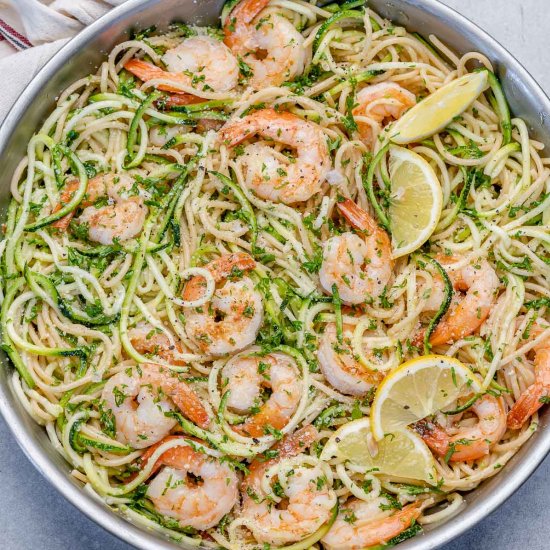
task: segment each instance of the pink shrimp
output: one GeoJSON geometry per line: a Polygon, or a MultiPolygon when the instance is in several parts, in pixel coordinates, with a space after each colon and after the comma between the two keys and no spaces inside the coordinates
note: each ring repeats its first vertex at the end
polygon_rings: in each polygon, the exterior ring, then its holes
{"type": "Polygon", "coordinates": [[[184,378],[164,367],[152,364],[144,364],[129,371],[121,371],[110,378],[103,389],[102,398],[107,408],[111,410],[116,420],[117,440],[137,448],[145,448],[157,442],[168,434],[177,422],[164,414],[173,410],[175,405],[188,418],[203,428],[208,427],[210,419],[199,398],[187,384],[184,378]]]}
{"type": "Polygon", "coordinates": [[[192,527],[199,530],[206,530],[218,524],[223,517],[231,511],[238,501],[238,478],[235,472],[230,466],[207,454],[194,449],[190,440],[179,436],[169,436],[144,452],[141,458],[142,468],[146,465],[152,455],[161,444],[175,440],[190,441],[190,445],[182,445],[169,449],[160,456],[153,468],[150,476],[160,471],[149,484],[146,495],[152,502],[158,512],[179,521],[182,527],[192,527]]]}
{"type": "Polygon", "coordinates": [[[173,82],[175,86],[168,84],[158,84],[157,89],[164,91],[187,95],[200,95],[204,91],[226,92],[231,90],[237,85],[239,72],[237,61],[229,49],[221,42],[212,37],[206,36],[197,36],[184,39],[178,46],[169,50],[163,55],[162,60],[169,70],[164,70],[157,66],[139,59],[131,59],[125,63],[124,68],[145,82],[160,79],[173,82]],[[197,90],[197,94],[192,94],[182,91],[181,86],[189,87],[197,90]]]}
{"type": "Polygon", "coordinates": [[[383,545],[389,540],[395,537],[411,526],[421,513],[421,504],[417,502],[405,506],[400,510],[390,510],[389,502],[385,497],[381,496],[367,501],[360,500],[354,498],[344,504],[331,528],[321,541],[325,550],[362,550],[368,547],[379,545],[383,545]]]}
{"type": "Polygon", "coordinates": [[[286,426],[297,409],[302,393],[303,386],[296,363],[292,357],[284,353],[276,352],[265,355],[258,355],[258,350],[251,349],[251,353],[242,354],[234,357],[223,367],[222,376],[224,384],[224,392],[231,392],[227,401],[227,407],[240,414],[246,414],[255,408],[260,408],[257,412],[248,417],[244,423],[233,428],[240,433],[252,437],[259,437],[266,434],[268,428],[280,430],[286,426]],[[261,399],[261,390],[263,386],[270,390],[270,394],[264,403],[261,399]]]}
{"type": "Polygon", "coordinates": [[[345,304],[351,305],[363,303],[382,294],[391,277],[393,264],[390,239],[386,231],[379,227],[369,214],[348,198],[337,205],[339,209],[352,226],[362,232],[361,236],[350,232],[332,237],[323,245],[323,259],[319,275],[321,284],[327,293],[331,293],[333,285],[337,287],[340,297],[345,304]]]}
{"type": "MultiPolygon", "coordinates": [[[[263,307],[262,296],[255,288],[255,283],[244,273],[254,268],[256,264],[253,258],[244,252],[224,255],[203,267],[213,275],[216,285],[211,301],[203,307],[187,309],[185,329],[188,336],[202,352],[214,355],[223,355],[241,350],[253,343],[263,320],[263,307]]],[[[202,276],[195,276],[188,281],[183,292],[183,299],[187,301],[195,301],[204,295],[205,281],[202,276]]]]}
{"type": "Polygon", "coordinates": [[[457,426],[455,435],[450,435],[443,427],[436,423],[426,420],[419,421],[413,427],[421,436],[430,448],[438,455],[442,457],[448,456],[450,461],[461,462],[476,460],[488,455],[491,448],[501,440],[506,430],[506,413],[501,399],[487,394],[477,400],[469,410],[477,416],[478,422],[472,426],[457,426]]]}
{"type": "MultiPolygon", "coordinates": [[[[125,174],[104,173],[96,176],[88,181],[86,195],[79,205],[85,209],[79,218],[79,222],[88,224],[89,239],[106,245],[111,244],[116,240],[123,241],[135,237],[142,229],[148,210],[143,198],[138,195],[129,195],[134,182],[132,178],[125,174]],[[102,197],[108,197],[108,205],[98,207],[94,206],[95,202],[102,197]]],[[[54,208],[54,212],[58,211],[71,200],[74,193],[78,188],[79,184],[77,180],[71,180],[66,185],[60,197],[60,203],[54,208]]],[[[74,210],[51,225],[59,230],[66,230],[74,214],[74,210]]]]}
{"type": "Polygon", "coordinates": [[[264,8],[269,4],[269,0],[242,0],[230,13],[224,25],[225,44],[249,66],[251,74],[248,82],[256,89],[260,89],[270,85],[278,86],[285,81],[290,80],[302,73],[305,61],[305,50],[303,46],[304,38],[289,20],[278,14],[271,14],[265,17],[258,17],[264,8]]]}
{"type": "MultiPolygon", "coordinates": [[[[549,400],[550,392],[550,337],[539,343],[534,349],[535,353],[534,361],[535,371],[535,382],[526,389],[512,407],[508,414],[507,424],[509,428],[517,430],[549,400]]],[[[543,327],[537,324],[531,328],[530,338],[535,338],[550,326],[543,327]]]]}
{"type": "Polygon", "coordinates": [[[230,121],[220,130],[220,138],[231,148],[257,134],[274,143],[279,143],[296,150],[296,155],[292,162],[282,162],[274,152],[272,146],[256,143],[246,146],[243,161],[246,165],[248,178],[251,186],[258,196],[265,199],[286,204],[292,204],[306,201],[319,192],[331,165],[331,160],[324,132],[319,125],[305,120],[291,113],[269,109],[261,109],[240,119],[230,121]]]}
{"type": "Polygon", "coordinates": [[[367,118],[369,122],[359,119],[357,122],[360,134],[362,138],[368,146],[372,147],[377,136],[380,132],[383,126],[390,120],[397,120],[402,116],[404,112],[416,104],[416,96],[412,93],[397,84],[393,82],[383,82],[378,84],[367,86],[358,92],[356,99],[358,106],[352,110],[354,116],[367,118]]]}
{"type": "Polygon", "coordinates": [[[330,519],[337,500],[334,490],[326,483],[319,483],[319,480],[327,479],[320,465],[312,465],[308,463],[306,455],[301,462],[301,454],[316,437],[315,427],[309,426],[286,438],[285,443],[278,447],[279,452],[277,458],[252,466],[244,484],[242,516],[248,521],[247,525],[258,542],[274,545],[278,547],[302,540],[315,532],[330,519]],[[284,460],[296,456],[289,469],[276,474],[283,495],[270,492],[266,493],[262,482],[267,469],[284,460]]]}
{"type": "Polygon", "coordinates": [[[384,377],[383,373],[368,369],[360,363],[352,347],[353,327],[344,325],[342,342],[338,342],[336,325],[332,323],[326,325],[325,330],[320,339],[317,355],[320,368],[323,374],[332,387],[345,394],[357,396],[364,396],[374,387],[378,386],[384,377]]]}
{"type": "MultiPolygon", "coordinates": [[[[465,295],[455,300],[450,310],[437,326],[430,338],[430,345],[435,346],[450,343],[468,336],[476,332],[486,320],[494,305],[500,282],[493,267],[485,260],[480,260],[473,264],[469,264],[458,269],[452,266],[457,260],[447,257],[439,257],[438,260],[446,270],[456,290],[467,291],[465,295]]],[[[443,295],[443,280],[437,275],[434,280],[434,286],[431,290],[434,299],[430,296],[425,310],[439,309],[443,295]]],[[[415,339],[414,344],[420,344],[424,337],[424,331],[420,331],[415,339]]]]}

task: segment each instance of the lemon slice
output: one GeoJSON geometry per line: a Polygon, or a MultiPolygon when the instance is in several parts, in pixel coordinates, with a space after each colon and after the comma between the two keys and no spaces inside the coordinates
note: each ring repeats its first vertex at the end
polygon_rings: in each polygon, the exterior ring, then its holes
{"type": "Polygon", "coordinates": [[[377,451],[375,455],[371,455],[368,439],[372,435],[369,418],[362,418],[343,425],[329,438],[320,456],[321,460],[326,461],[337,458],[380,473],[413,480],[421,480],[433,484],[436,478],[433,455],[420,437],[407,428],[383,439],[375,445],[377,451]]]}
{"type": "Polygon", "coordinates": [[[391,194],[388,212],[392,236],[392,255],[394,259],[411,253],[421,247],[430,237],[434,231],[441,216],[443,197],[440,183],[434,171],[428,162],[418,154],[408,149],[392,145],[389,150],[389,172],[391,183],[391,194]]]}
{"type": "Polygon", "coordinates": [[[466,75],[445,85],[414,106],[397,121],[389,130],[390,140],[398,144],[405,144],[420,141],[439,132],[449,124],[456,117],[463,113],[479,96],[488,86],[488,76],[487,71],[483,71],[466,75]]]}
{"type": "Polygon", "coordinates": [[[457,360],[446,356],[428,355],[406,362],[386,377],[378,387],[371,410],[371,427],[376,440],[382,440],[386,434],[392,434],[402,430],[408,425],[446,408],[460,397],[481,392],[480,382],[470,369],[457,360]]]}

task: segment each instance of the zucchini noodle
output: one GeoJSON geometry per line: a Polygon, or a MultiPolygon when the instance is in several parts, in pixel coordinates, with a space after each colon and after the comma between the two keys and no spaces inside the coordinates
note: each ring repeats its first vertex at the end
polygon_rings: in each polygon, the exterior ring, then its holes
{"type": "MultiPolygon", "coordinates": [[[[267,0],[252,36],[267,20],[276,29],[266,30],[262,47],[237,41],[239,2],[229,1],[223,11],[227,55],[235,59],[234,83],[230,63],[174,72],[169,65],[170,52],[199,37],[211,48],[221,47],[224,29],[173,24],[161,31],[146,28],[115,47],[96,72],[66,88],[49,117],[32,137],[11,181],[12,196],[0,249],[3,286],[0,290],[2,347],[15,368],[9,384],[29,415],[45,429],[54,447],[71,464],[73,476],[86,490],[135,523],[182,544],[205,548],[335,548],[328,543],[340,528],[356,529],[349,506],[372,506],[403,515],[415,511],[399,533],[376,542],[394,544],[421,531],[421,526],[446,520],[466,506],[462,495],[499,472],[539,426],[535,409],[519,428],[508,427],[481,458],[459,461],[433,451],[436,476],[432,483],[403,479],[343,459],[320,460],[322,449],[337,428],[369,415],[376,387],[403,362],[432,353],[456,357],[479,377],[481,393],[454,402],[428,420],[452,436],[475,424],[475,403],[485,395],[499,400],[506,415],[526,391],[538,385],[539,351],[550,349],[550,160],[523,120],[513,117],[490,61],[481,53],[455,54],[435,36],[423,37],[382,18],[359,0],[318,6],[316,0],[267,0]],[[346,298],[346,288],[324,284],[321,269],[342,270],[344,282],[355,265],[327,259],[328,242],[351,235],[345,208],[350,200],[380,224],[379,231],[391,232],[391,150],[386,129],[400,104],[388,91],[360,112],[361,90],[400,88],[419,101],[462,76],[486,70],[489,87],[442,131],[407,147],[430,165],[441,185],[443,206],[435,231],[419,251],[392,261],[388,283],[360,303],[346,298]],[[236,500],[216,519],[196,528],[163,503],[189,482],[193,494],[214,482],[194,472],[201,460],[230,475],[216,507],[238,479],[236,500]],[[467,290],[458,277],[474,265],[480,284],[495,275],[487,312],[476,326],[442,342],[436,339],[457,312],[467,290]],[[318,473],[315,490],[326,498],[325,519],[300,517],[268,536],[257,530],[273,519],[272,506],[284,517],[294,512],[295,473],[318,473]],[[160,420],[132,440],[129,425],[158,383],[160,388],[149,413],[160,420]],[[191,473],[155,497],[152,487],[159,475],[180,476],[176,458],[185,455],[191,473]],[[267,113],[275,119],[234,137],[231,130],[267,113]],[[291,440],[310,429],[316,434],[293,455],[285,456],[291,440]],[[336,368],[347,369],[363,386],[345,387],[336,368]],[[320,174],[306,199],[293,197],[309,185],[310,174],[320,174]],[[273,82],[271,70],[289,55],[279,82],[273,82]],[[127,403],[134,379],[153,377],[138,388],[127,403]],[[307,148],[292,143],[293,137],[307,131],[307,148]],[[276,46],[286,32],[301,39],[276,46]],[[179,404],[177,382],[185,388],[185,406],[179,404]],[[222,85],[206,85],[209,70],[222,85]],[[204,416],[186,409],[191,398],[204,416]],[[300,181],[277,184],[292,172],[300,181]],[[439,286],[443,293],[436,307],[430,307],[439,286]],[[272,125],[283,125],[275,137],[268,135],[272,125]],[[260,69],[266,72],[262,86],[256,83],[260,69]],[[294,120],[288,139],[285,117],[294,120]],[[311,531],[290,536],[309,523],[311,531]],[[249,300],[241,309],[240,293],[249,300]]],[[[545,387],[538,406],[548,402],[550,389],[545,387]]],[[[372,258],[361,267],[368,279],[372,258]]],[[[369,232],[359,228],[353,235],[368,238],[369,232]]],[[[367,443],[376,455],[375,439],[367,443]]]]}

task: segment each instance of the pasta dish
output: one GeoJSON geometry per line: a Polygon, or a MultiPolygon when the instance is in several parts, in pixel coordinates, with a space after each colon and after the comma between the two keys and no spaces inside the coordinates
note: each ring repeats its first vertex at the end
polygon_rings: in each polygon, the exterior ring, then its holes
{"type": "Polygon", "coordinates": [[[463,507],[463,494],[498,473],[538,428],[538,410],[550,401],[550,160],[523,120],[513,117],[489,59],[477,51],[458,56],[435,36],[424,37],[382,18],[361,0],[321,5],[315,0],[230,0],[216,28],[174,23],[167,29],[142,29],[114,48],[97,71],[69,85],[32,139],[11,181],[12,196],[0,249],[2,272],[1,346],[9,357],[13,390],[27,411],[42,426],[83,487],[129,519],[186,546],[234,549],[274,548],[348,550],[393,545],[420,533],[425,525],[446,520],[463,507]]]}

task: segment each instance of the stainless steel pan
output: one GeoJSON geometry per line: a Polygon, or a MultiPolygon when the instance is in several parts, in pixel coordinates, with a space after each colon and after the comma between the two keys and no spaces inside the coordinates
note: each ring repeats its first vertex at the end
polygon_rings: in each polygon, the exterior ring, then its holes
{"type": "MultiPolygon", "coordinates": [[[[126,39],[131,28],[155,25],[161,28],[174,20],[200,24],[212,24],[216,21],[224,0],[129,0],[86,29],[63,48],[37,75],[21,95],[0,129],[0,215],[4,216],[9,200],[9,180],[33,132],[52,109],[57,95],[73,81],[93,71],[114,45],[126,39]]],[[[477,50],[486,54],[496,66],[514,115],[523,118],[529,126],[533,135],[550,147],[550,101],[532,77],[502,46],[465,18],[435,0],[370,0],[369,5],[384,16],[425,35],[434,33],[458,52],[477,50]]],[[[74,505],[108,531],[139,548],[154,550],[175,548],[174,544],[158,535],[133,525],[85,492],[69,475],[70,467],[52,447],[45,433],[26,413],[15,396],[9,383],[11,367],[0,368],[0,410],[22,449],[46,479],[74,505]]],[[[545,412],[541,428],[502,471],[466,497],[467,504],[459,514],[443,524],[428,527],[425,534],[410,540],[399,546],[400,550],[425,550],[435,548],[458,536],[493,511],[525,481],[550,450],[550,411],[545,412]]]]}

